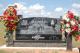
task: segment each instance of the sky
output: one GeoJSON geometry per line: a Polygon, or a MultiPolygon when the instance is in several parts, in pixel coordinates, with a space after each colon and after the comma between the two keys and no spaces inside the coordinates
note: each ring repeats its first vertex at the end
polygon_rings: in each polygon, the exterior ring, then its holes
{"type": "Polygon", "coordinates": [[[5,8],[6,10],[8,6],[12,6],[17,5],[17,9],[16,7],[17,13],[19,15],[23,15],[24,18],[29,17],[38,17],[36,16],[41,17],[46,17],[59,18],[59,17],[64,15],[68,10],[71,10],[74,14],[79,16],[80,12],[80,0],[0,0],[0,16],[2,16],[4,11],[5,11],[5,8]]]}

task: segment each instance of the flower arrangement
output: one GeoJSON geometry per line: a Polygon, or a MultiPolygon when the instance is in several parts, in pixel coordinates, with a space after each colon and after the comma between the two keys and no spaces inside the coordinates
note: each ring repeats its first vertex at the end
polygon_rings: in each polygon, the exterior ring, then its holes
{"type": "Polygon", "coordinates": [[[4,18],[6,29],[6,30],[10,30],[11,31],[16,29],[17,17],[17,12],[14,8],[13,6],[9,6],[5,11],[4,14],[4,18]]]}
{"type": "Polygon", "coordinates": [[[78,38],[80,40],[79,36],[80,38],[80,18],[72,13],[73,12],[69,11],[62,17],[61,22],[61,29],[62,33],[63,31],[67,32],[67,33],[72,35],[76,37],[78,41],[78,38]]]}

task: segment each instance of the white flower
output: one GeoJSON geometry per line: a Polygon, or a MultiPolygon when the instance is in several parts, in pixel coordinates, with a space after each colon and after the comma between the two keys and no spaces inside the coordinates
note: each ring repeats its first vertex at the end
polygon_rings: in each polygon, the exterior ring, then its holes
{"type": "Polygon", "coordinates": [[[71,20],[68,18],[66,18],[66,21],[69,22],[71,20]]]}
{"type": "Polygon", "coordinates": [[[72,20],[70,21],[71,25],[75,26],[74,25],[76,24],[74,20],[72,20]]]}
{"type": "Polygon", "coordinates": [[[68,22],[71,20],[65,15],[64,15],[62,19],[67,21],[68,22]]]}
{"type": "Polygon", "coordinates": [[[66,27],[70,27],[70,24],[68,23],[67,22],[66,27]]]}
{"type": "Polygon", "coordinates": [[[65,30],[68,34],[69,32],[70,34],[71,30],[70,28],[66,28],[65,30]]]}
{"type": "Polygon", "coordinates": [[[65,15],[61,18],[64,20],[65,20],[66,16],[65,15]]]}

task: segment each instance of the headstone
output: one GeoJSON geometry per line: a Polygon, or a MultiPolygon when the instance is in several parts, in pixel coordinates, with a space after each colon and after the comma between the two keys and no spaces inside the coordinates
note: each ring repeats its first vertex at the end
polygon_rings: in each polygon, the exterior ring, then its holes
{"type": "MultiPolygon", "coordinates": [[[[32,18],[25,18],[21,20],[20,21],[17,28],[16,33],[16,39],[17,39],[21,40],[19,39],[24,40],[37,40],[35,39],[41,40],[60,40],[61,38],[61,33],[59,29],[60,29],[60,27],[57,22],[57,24],[54,23],[55,26],[56,24],[56,27],[54,27],[50,25],[48,25],[52,22],[52,18],[48,18],[40,17],[38,18],[34,17],[32,18]],[[28,24],[28,25],[27,26],[27,24],[28,24]],[[27,27],[29,28],[26,28],[27,27]],[[54,38],[55,38],[56,39],[54,39],[54,38]]],[[[55,20],[54,18],[53,21],[55,20]]]]}

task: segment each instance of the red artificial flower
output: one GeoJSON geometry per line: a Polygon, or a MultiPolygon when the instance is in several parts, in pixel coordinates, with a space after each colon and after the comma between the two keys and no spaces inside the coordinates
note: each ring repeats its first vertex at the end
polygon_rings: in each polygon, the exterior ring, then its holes
{"type": "Polygon", "coordinates": [[[7,19],[8,21],[12,21],[15,20],[13,16],[8,16],[7,19]]]}
{"type": "Polygon", "coordinates": [[[14,27],[9,27],[9,30],[12,31],[16,29],[15,25],[14,27]]]}
{"type": "Polygon", "coordinates": [[[12,27],[16,24],[14,23],[9,21],[7,24],[8,27],[12,27]]]}
{"type": "Polygon", "coordinates": [[[73,31],[78,31],[78,26],[76,25],[74,26],[72,26],[71,29],[73,31]]]}
{"type": "Polygon", "coordinates": [[[70,11],[68,11],[68,18],[73,19],[74,18],[74,14],[70,11]]]}
{"type": "Polygon", "coordinates": [[[15,26],[16,28],[16,23],[10,22],[9,21],[6,25],[6,27],[10,30],[14,30],[15,26]]]}
{"type": "Polygon", "coordinates": [[[8,17],[4,18],[4,20],[11,21],[17,20],[16,19],[16,18],[12,16],[6,16],[8,17]]]}

